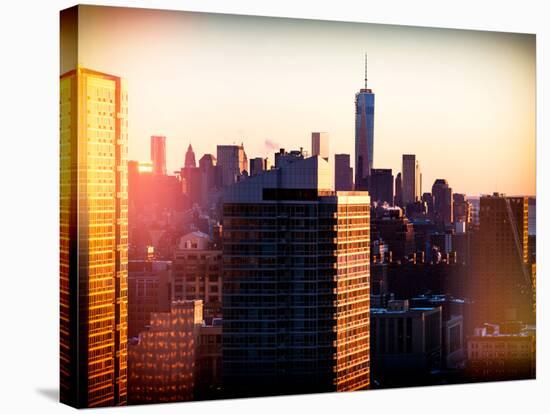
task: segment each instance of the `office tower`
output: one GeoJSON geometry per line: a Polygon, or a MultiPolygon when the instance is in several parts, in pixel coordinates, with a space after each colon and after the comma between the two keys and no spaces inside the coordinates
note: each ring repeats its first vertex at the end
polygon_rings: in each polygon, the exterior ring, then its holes
{"type": "Polygon", "coordinates": [[[136,337],[149,324],[152,312],[170,312],[171,294],[170,286],[172,261],[146,260],[129,260],[128,265],[128,337],[136,337]]]}
{"type": "Polygon", "coordinates": [[[189,144],[188,148],[185,155],[185,165],[184,163],[185,168],[195,168],[196,166],[195,154],[192,148],[192,144],[189,144]]]}
{"type": "Polygon", "coordinates": [[[394,300],[389,302],[387,308],[371,308],[372,368],[372,380],[378,382],[381,388],[403,385],[421,385],[432,369],[440,368],[441,358],[441,338],[442,316],[440,307],[427,307],[417,308],[409,307],[409,300],[394,300]]]}
{"type": "Polygon", "coordinates": [[[530,327],[520,323],[510,323],[508,324],[486,324],[474,330],[474,334],[468,338],[467,345],[468,359],[466,369],[466,378],[470,381],[493,381],[527,379],[536,378],[536,334],[534,326],[530,327]]]}
{"type": "Polygon", "coordinates": [[[403,197],[402,190],[403,192],[402,179],[402,175],[400,171],[396,176],[395,181],[395,190],[394,205],[399,207],[403,207],[403,197]]]}
{"type": "Polygon", "coordinates": [[[368,189],[370,172],[373,167],[374,133],[374,118],[375,94],[367,86],[367,57],[365,54],[365,85],[355,96],[355,190],[364,190],[368,189]]]}
{"type": "Polygon", "coordinates": [[[421,191],[421,177],[419,164],[414,154],[403,154],[402,161],[402,201],[404,208],[408,203],[412,203],[420,199],[421,191]]]}
{"type": "Polygon", "coordinates": [[[202,200],[205,191],[203,188],[203,175],[201,169],[197,167],[185,167],[180,170],[181,189],[185,199],[187,208],[192,208],[196,204],[200,204],[202,200]]]}
{"type": "Polygon", "coordinates": [[[219,167],[221,176],[221,183],[224,188],[237,182],[245,171],[247,171],[248,165],[248,160],[242,143],[240,146],[236,145],[217,145],[217,166],[219,167]]]}
{"type": "Polygon", "coordinates": [[[528,204],[527,197],[506,197],[501,194],[496,193],[491,196],[484,196],[480,197],[479,222],[479,228],[472,240],[471,258],[472,262],[472,276],[469,284],[472,289],[470,293],[472,298],[476,302],[475,323],[478,327],[484,323],[499,323],[512,320],[520,320],[526,323],[531,323],[535,320],[532,311],[532,286],[531,275],[527,266],[528,258],[528,204]]]}
{"type": "Polygon", "coordinates": [[[312,149],[311,156],[319,156],[323,158],[328,161],[329,155],[329,134],[325,132],[312,132],[311,137],[311,141],[312,149]]]}
{"type": "Polygon", "coordinates": [[[393,206],[394,196],[393,189],[394,185],[394,181],[391,169],[372,169],[370,181],[369,192],[372,202],[376,201],[381,204],[386,203],[393,206]]]}
{"type": "Polygon", "coordinates": [[[335,154],[335,167],[334,171],[335,175],[334,179],[335,181],[335,191],[353,191],[353,169],[350,165],[350,154],[335,154]]]}
{"type": "Polygon", "coordinates": [[[201,202],[201,206],[205,208],[209,207],[213,194],[215,190],[218,186],[219,182],[218,170],[216,166],[217,161],[215,156],[211,154],[205,154],[199,161],[199,168],[201,172],[202,187],[201,202]]]}
{"type": "Polygon", "coordinates": [[[307,153],[301,148],[298,150],[291,150],[290,152],[286,152],[284,148],[281,148],[278,152],[274,154],[275,166],[277,168],[281,167],[287,164],[307,158],[307,153]]]}
{"type": "Polygon", "coordinates": [[[195,371],[197,340],[200,328],[203,322],[202,307],[202,301],[198,300],[172,302],[169,312],[152,313],[149,328],[139,334],[139,338],[131,341],[128,352],[129,356],[129,403],[136,404],[185,401],[193,400],[195,387],[195,371]]]}
{"type": "Polygon", "coordinates": [[[370,201],[367,192],[335,192],[331,190],[333,176],[327,160],[317,156],[294,162],[243,181],[225,190],[223,210],[223,366],[224,386],[230,395],[259,395],[366,389],[369,385],[369,283],[370,201]]]}
{"type": "Polygon", "coordinates": [[[78,67],[60,76],[60,326],[60,396],[62,402],[78,407],[94,407],[126,404],[127,392],[126,388],[127,300],[128,209],[127,200],[127,93],[124,79],[112,75],[78,67]]]}
{"type": "Polygon", "coordinates": [[[204,306],[204,313],[206,317],[221,317],[222,273],[221,265],[222,261],[221,251],[214,248],[211,237],[204,233],[197,231],[182,236],[174,252],[172,278],[173,300],[196,299],[202,299],[204,306]]]}
{"type": "Polygon", "coordinates": [[[153,165],[153,174],[158,175],[166,175],[167,172],[166,167],[166,136],[151,136],[151,142],[150,149],[151,161],[153,165]]]}
{"type": "Polygon", "coordinates": [[[432,187],[432,193],[434,208],[434,221],[445,224],[449,224],[453,222],[453,203],[452,190],[445,179],[436,179],[432,187]]]}
{"type": "Polygon", "coordinates": [[[256,175],[264,171],[266,171],[270,169],[270,167],[269,158],[267,158],[258,157],[250,159],[250,176],[256,175]]]}
{"type": "Polygon", "coordinates": [[[453,193],[453,222],[462,222],[470,225],[471,219],[472,211],[471,205],[466,198],[466,194],[453,193]]]}

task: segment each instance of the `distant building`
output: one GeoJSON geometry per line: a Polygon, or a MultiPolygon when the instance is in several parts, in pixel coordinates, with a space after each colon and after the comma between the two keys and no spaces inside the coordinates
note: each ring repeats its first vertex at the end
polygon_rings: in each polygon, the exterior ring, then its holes
{"type": "Polygon", "coordinates": [[[371,201],[375,201],[382,204],[386,203],[391,206],[394,200],[394,191],[393,193],[394,181],[391,169],[372,169],[370,178],[369,193],[371,197],[371,201]]]}
{"type": "Polygon", "coordinates": [[[385,209],[377,210],[376,216],[371,219],[371,237],[373,241],[380,239],[384,241],[392,255],[394,261],[401,260],[399,261],[407,260],[413,254],[415,250],[414,231],[413,226],[403,214],[401,209],[397,208],[389,208],[385,209]]]}
{"type": "Polygon", "coordinates": [[[335,167],[334,171],[335,175],[335,191],[353,191],[353,169],[350,165],[350,154],[335,154],[335,167]]]}
{"type": "Polygon", "coordinates": [[[373,167],[374,145],[374,127],[375,95],[367,86],[367,59],[365,55],[365,81],[364,88],[361,88],[355,96],[355,190],[367,190],[371,171],[373,167]]]}
{"type": "Polygon", "coordinates": [[[239,145],[217,145],[217,166],[220,170],[221,182],[222,186],[226,187],[235,183],[239,180],[248,168],[248,161],[243,144],[239,145]]]}
{"type": "Polygon", "coordinates": [[[158,175],[166,175],[167,171],[166,166],[166,136],[151,136],[150,151],[151,161],[153,165],[153,174],[158,175]]]}
{"type": "Polygon", "coordinates": [[[476,303],[475,321],[476,325],[487,322],[492,323],[499,323],[512,320],[520,320],[526,323],[534,323],[532,297],[533,287],[528,261],[528,212],[527,197],[506,197],[501,194],[496,193],[491,196],[482,196],[480,200],[479,229],[475,234],[471,241],[472,278],[469,284],[471,289],[470,295],[476,303]]]}
{"type": "Polygon", "coordinates": [[[434,214],[434,198],[431,192],[424,192],[422,196],[422,201],[426,204],[427,212],[428,217],[433,218],[434,214]]]}
{"type": "Polygon", "coordinates": [[[419,200],[422,193],[421,176],[420,167],[415,155],[411,154],[404,154],[402,161],[402,202],[404,206],[419,200]]]}
{"type": "Polygon", "coordinates": [[[453,223],[462,222],[469,226],[472,220],[472,209],[471,204],[466,198],[466,194],[453,193],[453,223]]]}
{"type": "Polygon", "coordinates": [[[129,375],[128,384],[129,403],[136,404],[187,401],[193,400],[194,396],[196,376],[195,372],[197,339],[203,321],[202,308],[202,301],[198,300],[191,301],[178,301],[172,302],[170,312],[152,313],[150,324],[148,329],[140,333],[139,338],[130,342],[128,354],[129,375]]]}
{"type": "Polygon", "coordinates": [[[433,216],[435,221],[446,225],[453,222],[453,201],[452,190],[445,179],[436,179],[432,187],[432,192],[434,207],[434,212],[433,216]]]}
{"type": "Polygon", "coordinates": [[[319,156],[323,158],[328,161],[329,155],[329,134],[325,132],[312,132],[311,137],[311,143],[312,147],[311,156],[319,156]]]}
{"type": "Polygon", "coordinates": [[[301,148],[298,150],[293,150],[287,153],[283,147],[274,155],[275,163],[275,168],[279,168],[285,165],[307,158],[307,153],[301,148]]]}
{"type": "Polygon", "coordinates": [[[369,385],[369,269],[370,207],[368,194],[363,192],[335,192],[331,190],[333,177],[328,161],[316,156],[290,163],[238,183],[224,191],[223,242],[224,271],[223,294],[223,383],[229,395],[261,395],[366,389],[369,385]]]}
{"type": "Polygon", "coordinates": [[[534,326],[530,327],[520,323],[511,323],[507,324],[497,325],[486,324],[482,327],[476,328],[473,335],[469,337],[467,345],[468,359],[466,376],[469,381],[489,381],[531,379],[536,378],[536,338],[534,326]]]}
{"type": "Polygon", "coordinates": [[[201,169],[196,167],[188,166],[180,169],[180,177],[182,189],[182,193],[185,201],[185,206],[187,209],[192,208],[196,204],[200,204],[204,193],[206,192],[203,186],[204,183],[201,169]]]}
{"type": "Polygon", "coordinates": [[[400,207],[404,207],[403,200],[403,196],[402,175],[400,171],[396,176],[395,181],[395,190],[394,205],[400,207]]]}
{"type": "Polygon", "coordinates": [[[185,162],[184,164],[185,168],[194,168],[196,167],[196,163],[195,154],[194,152],[191,144],[189,144],[185,157],[185,162]]]}
{"type": "Polygon", "coordinates": [[[257,158],[254,158],[250,159],[250,176],[253,176],[261,173],[261,172],[269,170],[270,168],[269,158],[255,157],[257,158]]]}
{"type": "Polygon", "coordinates": [[[409,307],[408,300],[394,300],[389,302],[387,308],[371,308],[371,338],[372,360],[372,380],[377,382],[382,387],[389,387],[401,385],[420,385],[433,368],[440,368],[441,356],[442,315],[440,307],[415,308],[409,307]]]}
{"type": "Polygon", "coordinates": [[[199,161],[199,168],[201,172],[202,190],[201,199],[201,206],[206,207],[210,206],[213,194],[218,187],[221,186],[221,178],[219,172],[219,170],[216,165],[217,161],[215,156],[211,154],[204,154],[199,161]]]}
{"type": "Polygon", "coordinates": [[[221,317],[222,273],[222,260],[221,251],[214,249],[209,235],[196,231],[182,237],[174,252],[172,275],[172,296],[174,300],[188,300],[199,299],[203,300],[205,317],[221,317]]]}
{"type": "Polygon", "coordinates": [[[157,312],[167,312],[170,310],[171,296],[170,286],[171,276],[171,261],[141,260],[130,260],[128,264],[128,336],[133,337],[138,336],[141,331],[145,330],[146,326],[150,323],[151,314],[157,312]]]}

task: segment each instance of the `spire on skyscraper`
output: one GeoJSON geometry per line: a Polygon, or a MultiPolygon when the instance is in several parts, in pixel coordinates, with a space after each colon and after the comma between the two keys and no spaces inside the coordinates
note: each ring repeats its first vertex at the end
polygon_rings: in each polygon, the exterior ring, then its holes
{"type": "Polygon", "coordinates": [[[185,168],[195,168],[196,166],[196,161],[194,152],[191,144],[189,144],[185,157],[185,168]]]}

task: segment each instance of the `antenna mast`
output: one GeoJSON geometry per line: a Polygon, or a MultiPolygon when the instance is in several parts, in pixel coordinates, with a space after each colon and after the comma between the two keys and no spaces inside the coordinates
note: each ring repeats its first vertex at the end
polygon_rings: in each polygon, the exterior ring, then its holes
{"type": "Polygon", "coordinates": [[[365,89],[367,89],[367,55],[365,52],[365,80],[364,78],[365,84],[365,89]]]}

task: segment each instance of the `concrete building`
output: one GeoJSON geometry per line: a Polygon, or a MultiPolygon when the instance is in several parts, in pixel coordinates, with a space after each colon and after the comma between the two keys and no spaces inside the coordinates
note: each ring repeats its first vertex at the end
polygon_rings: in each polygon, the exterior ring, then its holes
{"type": "Polygon", "coordinates": [[[419,163],[414,154],[403,154],[402,161],[402,200],[403,206],[407,206],[407,204],[412,203],[420,199],[422,192],[421,173],[419,163]]]}
{"type": "Polygon", "coordinates": [[[150,322],[151,314],[158,312],[168,312],[170,309],[171,297],[171,291],[170,287],[171,279],[171,261],[146,260],[130,260],[128,264],[128,337],[136,337],[143,331],[150,322]]]}
{"type": "Polygon", "coordinates": [[[150,324],[148,329],[140,333],[139,338],[131,342],[129,346],[129,376],[128,380],[129,392],[129,404],[136,404],[189,401],[194,399],[196,373],[197,340],[203,320],[202,309],[202,301],[198,300],[191,301],[178,301],[172,302],[170,312],[152,313],[150,324]]]}
{"type": "Polygon", "coordinates": [[[472,209],[471,204],[466,198],[466,194],[453,193],[453,222],[457,223],[462,222],[468,225],[472,222],[472,209]]]}
{"type": "MultiPolygon", "coordinates": [[[[127,404],[127,366],[126,362],[127,320],[128,203],[127,194],[127,91],[125,81],[119,77],[79,67],[61,75],[60,84],[60,398],[62,402],[78,408],[120,405],[127,404]]],[[[62,11],[62,19],[78,19],[78,7],[62,11]]]]}
{"type": "Polygon", "coordinates": [[[222,367],[222,319],[214,318],[207,324],[203,324],[199,329],[197,353],[196,370],[195,399],[197,400],[219,398],[223,396],[222,385],[222,377],[221,373],[222,367]]]}
{"type": "Polygon", "coordinates": [[[325,132],[312,132],[311,137],[311,156],[319,156],[323,158],[328,161],[329,157],[329,134],[325,132]]]}
{"type": "Polygon", "coordinates": [[[372,380],[378,382],[381,387],[420,384],[431,370],[440,366],[441,354],[441,334],[442,316],[440,307],[416,308],[410,308],[407,300],[395,300],[389,302],[387,308],[371,308],[371,317],[372,380]]]}
{"type": "Polygon", "coordinates": [[[391,254],[393,261],[407,261],[415,251],[414,229],[412,223],[404,215],[400,208],[382,208],[376,210],[375,216],[371,221],[371,237],[372,241],[379,240],[383,240],[388,250],[391,254]]]}
{"type": "Polygon", "coordinates": [[[261,173],[261,172],[269,170],[271,166],[268,158],[257,157],[255,158],[250,159],[250,176],[253,176],[261,173]]]}
{"type": "Polygon", "coordinates": [[[174,252],[172,275],[172,299],[177,300],[188,300],[199,299],[203,300],[205,317],[221,317],[222,273],[222,252],[214,248],[210,235],[197,231],[183,236],[174,252]]]}
{"type": "Polygon", "coordinates": [[[366,389],[369,385],[369,272],[370,208],[368,194],[361,192],[335,192],[331,190],[333,174],[327,161],[317,156],[294,162],[243,181],[224,191],[223,241],[224,274],[223,291],[223,367],[224,387],[230,395],[261,395],[366,389]]]}
{"type": "Polygon", "coordinates": [[[353,169],[350,163],[350,154],[335,154],[335,166],[334,170],[335,176],[335,191],[353,191],[353,169]]]}
{"type": "Polygon", "coordinates": [[[293,150],[289,152],[285,151],[282,147],[279,151],[274,154],[275,168],[279,168],[291,163],[302,160],[308,157],[308,153],[301,148],[298,150],[293,150]]]}
{"type": "Polygon", "coordinates": [[[489,381],[531,379],[536,378],[536,336],[534,326],[529,326],[519,323],[510,323],[498,325],[484,324],[481,328],[476,328],[473,335],[468,338],[468,358],[466,378],[470,381],[489,381]]]}

